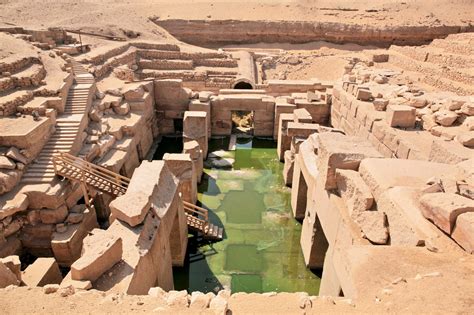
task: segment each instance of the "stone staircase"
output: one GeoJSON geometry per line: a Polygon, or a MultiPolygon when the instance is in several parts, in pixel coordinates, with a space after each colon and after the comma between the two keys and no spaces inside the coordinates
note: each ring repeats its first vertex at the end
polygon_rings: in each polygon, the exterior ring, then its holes
{"type": "Polygon", "coordinates": [[[75,76],[75,84],[70,88],[67,99],[64,112],[57,117],[56,122],[56,130],[35,160],[30,166],[22,178],[22,182],[28,184],[50,182],[55,176],[53,161],[53,157],[59,152],[75,154],[79,151],[82,145],[82,131],[87,125],[88,116],[87,112],[91,102],[91,93],[95,82],[94,77],[85,70],[79,63],[72,61],[71,64],[73,72],[75,76]]]}

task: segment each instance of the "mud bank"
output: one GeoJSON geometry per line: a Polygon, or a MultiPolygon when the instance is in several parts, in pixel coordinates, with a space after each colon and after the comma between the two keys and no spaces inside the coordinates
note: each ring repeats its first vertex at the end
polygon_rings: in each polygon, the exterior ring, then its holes
{"type": "Polygon", "coordinates": [[[313,41],[326,41],[334,43],[353,43],[363,45],[375,45],[386,48],[392,44],[403,45],[419,45],[428,43],[437,38],[443,38],[450,34],[464,32],[474,32],[474,26],[459,26],[455,25],[445,26],[381,26],[357,25],[333,22],[291,21],[264,21],[220,20],[199,20],[171,19],[161,20],[157,18],[151,18],[153,22],[165,29],[179,40],[192,44],[211,47],[233,44],[246,44],[262,42],[273,43],[278,42],[283,43],[305,43],[313,41]]]}

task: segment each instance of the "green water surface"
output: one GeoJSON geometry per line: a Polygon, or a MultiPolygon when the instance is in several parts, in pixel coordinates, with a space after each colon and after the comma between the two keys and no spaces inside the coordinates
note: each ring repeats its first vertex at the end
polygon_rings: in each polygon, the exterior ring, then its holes
{"type": "MultiPolygon", "coordinates": [[[[278,161],[274,141],[259,139],[238,139],[236,151],[219,151],[227,149],[229,138],[211,140],[209,144],[209,152],[218,151],[223,158],[236,160],[232,168],[215,168],[209,160],[206,162],[203,179],[198,188],[198,199],[201,206],[210,210],[210,219],[212,223],[224,227],[225,233],[223,242],[210,243],[196,237],[190,237],[187,258],[184,268],[174,268],[175,289],[179,290],[186,289],[190,291],[215,292],[223,288],[229,288],[234,292],[291,292],[304,291],[315,296],[319,291],[320,278],[305,267],[300,246],[301,225],[292,217],[290,205],[290,189],[283,185],[282,170],[283,164],[278,161]]],[[[168,150],[176,139],[163,143],[168,150]]]]}

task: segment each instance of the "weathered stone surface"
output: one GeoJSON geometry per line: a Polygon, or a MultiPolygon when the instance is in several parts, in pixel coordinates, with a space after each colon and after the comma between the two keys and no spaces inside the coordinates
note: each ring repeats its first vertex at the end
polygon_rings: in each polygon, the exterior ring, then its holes
{"type": "Polygon", "coordinates": [[[142,86],[130,86],[127,90],[123,91],[123,95],[126,100],[129,101],[134,101],[141,100],[143,97],[145,92],[142,86]]]}
{"type": "Polygon", "coordinates": [[[197,200],[197,181],[193,163],[189,154],[177,154],[167,153],[163,156],[163,160],[169,169],[179,180],[179,190],[181,194],[182,199],[193,204],[195,204],[197,200]]]}
{"type": "Polygon", "coordinates": [[[113,108],[114,112],[119,115],[127,115],[130,111],[130,107],[129,103],[123,103],[113,108]]]}
{"type": "Polygon", "coordinates": [[[214,294],[213,293],[209,293],[205,294],[201,292],[197,291],[193,291],[191,295],[190,303],[189,307],[191,308],[198,309],[204,309],[208,308],[209,305],[211,300],[214,296],[214,294]]]}
{"type": "Polygon", "coordinates": [[[295,158],[295,154],[289,150],[287,150],[284,155],[284,159],[283,178],[286,186],[290,186],[292,185],[292,181],[294,169],[295,158]]]}
{"type": "Polygon", "coordinates": [[[188,299],[188,294],[186,290],[179,291],[175,291],[174,290],[167,292],[166,301],[167,305],[171,307],[175,307],[179,306],[184,307],[188,307],[189,300],[188,299]]]}
{"type": "Polygon", "coordinates": [[[5,156],[10,158],[14,160],[15,161],[25,164],[28,164],[28,162],[24,155],[20,153],[20,151],[15,147],[11,147],[7,152],[5,155],[5,156]]]}
{"type": "Polygon", "coordinates": [[[396,187],[387,190],[377,198],[377,212],[386,213],[390,236],[390,245],[415,246],[425,245],[425,235],[420,232],[417,227],[417,222],[412,219],[413,215],[409,213],[419,211],[417,208],[406,202],[400,202],[400,200],[404,200],[403,191],[398,190],[396,187]]]}
{"type": "Polygon", "coordinates": [[[10,159],[4,156],[0,156],[0,169],[9,169],[11,170],[16,168],[16,163],[15,163],[10,159]]]}
{"type": "Polygon", "coordinates": [[[18,285],[21,283],[20,282],[15,275],[5,264],[0,261],[0,288],[4,288],[10,285],[18,285]]]}
{"type": "Polygon", "coordinates": [[[462,144],[464,146],[470,148],[474,148],[474,131],[467,131],[469,132],[464,132],[460,134],[455,137],[455,140],[462,144]]]}
{"type": "Polygon", "coordinates": [[[363,160],[360,164],[359,173],[364,181],[370,188],[373,194],[376,199],[389,188],[398,186],[419,187],[425,187],[427,181],[434,176],[439,177],[446,174],[455,174],[456,167],[452,165],[417,160],[395,159],[374,159],[370,158],[363,160]]]}
{"type": "Polygon", "coordinates": [[[366,238],[373,243],[378,244],[386,244],[388,240],[389,236],[389,232],[387,226],[387,219],[385,213],[378,211],[363,211],[353,215],[354,221],[358,224],[361,229],[363,233],[365,238],[366,238]]]}
{"type": "Polygon", "coordinates": [[[474,254],[474,212],[466,212],[468,213],[463,213],[458,216],[453,230],[451,236],[465,251],[471,254],[474,254]]]}
{"type": "Polygon", "coordinates": [[[423,195],[420,199],[421,207],[423,215],[446,233],[451,234],[457,217],[461,214],[467,212],[474,212],[474,200],[469,199],[453,193],[433,193],[423,195]]]}
{"type": "Polygon", "coordinates": [[[21,193],[15,193],[14,191],[10,193],[5,195],[0,198],[0,220],[19,212],[23,211],[27,209],[29,203],[28,198],[25,194],[21,193]]]}
{"type": "Polygon", "coordinates": [[[378,151],[365,139],[351,136],[347,136],[337,133],[327,132],[329,133],[323,133],[318,136],[318,169],[324,181],[325,187],[327,189],[337,189],[336,176],[336,169],[341,169],[358,170],[361,160],[372,157],[382,157],[378,151]]]}
{"type": "Polygon", "coordinates": [[[471,150],[467,148],[460,145],[455,141],[434,140],[432,145],[430,153],[429,160],[435,162],[452,164],[456,164],[465,160],[471,159],[473,155],[471,150]]]}
{"type": "Polygon", "coordinates": [[[27,285],[32,287],[39,286],[43,286],[47,284],[60,284],[62,280],[62,276],[57,263],[54,258],[38,258],[34,263],[29,266],[23,273],[22,277],[22,281],[27,285]]]}
{"type": "Polygon", "coordinates": [[[21,263],[18,255],[11,255],[11,256],[0,258],[0,262],[4,264],[17,278],[20,282],[21,280],[21,263]]]}
{"type": "Polygon", "coordinates": [[[226,314],[228,308],[228,304],[227,300],[222,297],[218,295],[212,299],[210,303],[209,308],[215,312],[215,314],[226,314]]]}
{"type": "Polygon", "coordinates": [[[350,170],[346,170],[338,169],[336,172],[336,177],[337,187],[340,194],[346,203],[349,213],[360,212],[371,209],[374,202],[374,199],[370,190],[363,180],[360,176],[358,172],[350,170]]]}
{"type": "Polygon", "coordinates": [[[458,116],[455,112],[447,110],[439,110],[434,114],[434,118],[437,123],[443,126],[448,127],[452,125],[456,120],[458,116]]]}
{"type": "Polygon", "coordinates": [[[309,112],[304,108],[298,108],[293,111],[294,117],[294,122],[297,123],[312,123],[312,118],[309,112]]]}
{"type": "Polygon", "coordinates": [[[65,204],[55,209],[43,209],[39,210],[39,216],[42,222],[46,224],[54,224],[59,223],[64,221],[68,215],[68,210],[65,204]]]}
{"type": "Polygon", "coordinates": [[[132,226],[136,226],[142,222],[151,206],[150,196],[157,194],[162,191],[163,195],[167,195],[166,191],[173,191],[177,185],[177,179],[171,173],[168,167],[164,165],[164,161],[155,161],[151,162],[143,162],[135,171],[131,179],[127,192],[123,195],[117,198],[110,203],[111,212],[116,218],[125,222],[132,226]]]}
{"type": "Polygon", "coordinates": [[[71,278],[74,280],[84,280],[95,281],[105,272],[111,268],[122,259],[122,239],[110,233],[98,229],[94,229],[89,236],[84,239],[83,250],[82,256],[71,265],[71,278]]]}

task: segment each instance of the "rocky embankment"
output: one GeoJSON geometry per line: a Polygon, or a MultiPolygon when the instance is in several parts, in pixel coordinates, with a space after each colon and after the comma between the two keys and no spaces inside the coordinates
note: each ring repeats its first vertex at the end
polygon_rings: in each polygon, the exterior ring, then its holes
{"type": "Polygon", "coordinates": [[[285,43],[305,43],[315,41],[326,41],[334,43],[352,43],[364,45],[375,45],[383,47],[387,47],[393,44],[402,45],[418,45],[427,43],[437,38],[443,38],[450,34],[474,31],[474,26],[445,25],[439,26],[424,25],[418,26],[387,26],[383,27],[366,25],[331,22],[296,21],[272,21],[228,20],[202,20],[168,19],[150,18],[153,22],[165,29],[179,40],[192,44],[203,46],[210,46],[257,43],[261,42],[272,43],[278,42],[285,43]]]}

